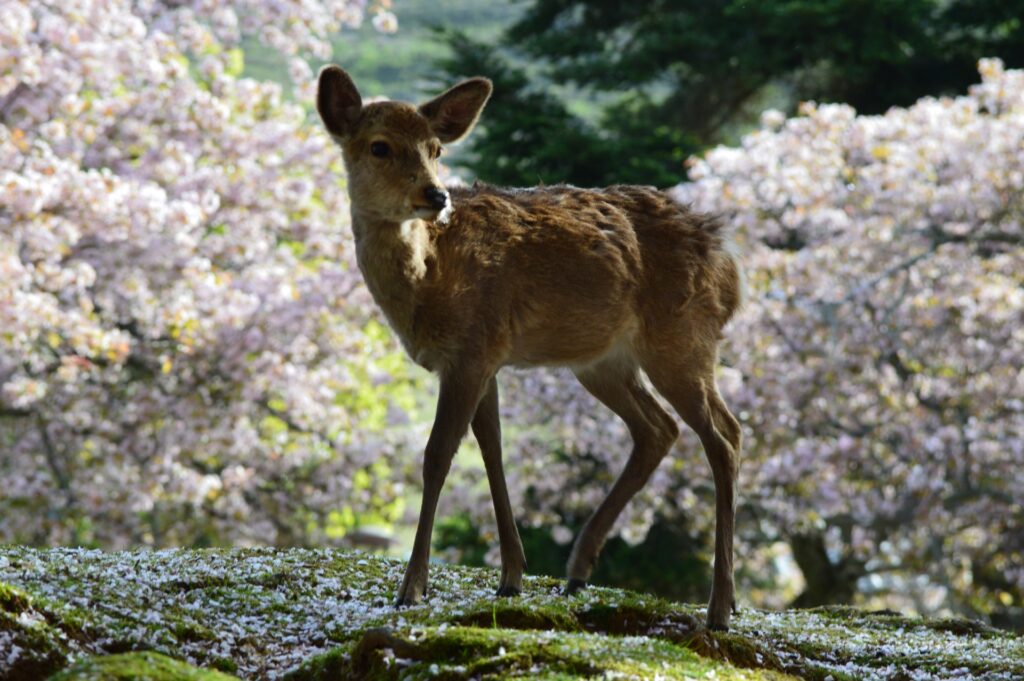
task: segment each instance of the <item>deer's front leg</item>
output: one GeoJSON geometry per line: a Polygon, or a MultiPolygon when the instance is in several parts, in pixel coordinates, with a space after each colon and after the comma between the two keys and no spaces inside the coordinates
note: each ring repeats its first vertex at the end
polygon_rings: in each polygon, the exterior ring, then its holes
{"type": "Polygon", "coordinates": [[[501,577],[497,591],[497,596],[514,596],[521,593],[523,572],[526,565],[525,555],[515,522],[507,490],[502,461],[498,390],[496,379],[491,377],[472,421],[472,428],[478,442],[484,462],[496,517],[501,555],[501,577]]]}
{"type": "Polygon", "coordinates": [[[489,372],[460,370],[442,376],[436,416],[424,454],[423,471],[423,494],[420,514],[411,555],[402,584],[397,595],[396,605],[410,605],[420,602],[426,591],[429,555],[433,524],[440,492],[461,439],[467,431],[481,397],[483,390],[491,376],[489,372]]]}

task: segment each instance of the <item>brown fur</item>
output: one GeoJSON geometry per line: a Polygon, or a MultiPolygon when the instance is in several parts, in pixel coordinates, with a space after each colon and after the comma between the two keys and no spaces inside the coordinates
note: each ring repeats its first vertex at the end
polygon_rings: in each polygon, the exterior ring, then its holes
{"type": "Polygon", "coordinates": [[[458,363],[468,352],[487,352],[490,365],[587,365],[607,354],[615,344],[656,336],[666,315],[688,319],[688,326],[712,343],[740,303],[739,278],[734,258],[724,248],[721,224],[708,216],[691,212],[662,192],[650,187],[616,186],[598,190],[561,186],[511,190],[479,185],[451,190],[454,209],[446,224],[416,220],[405,228],[424,245],[418,255],[402,233],[402,224],[375,225],[375,234],[361,236],[359,251],[373,290],[411,356],[428,369],[442,372],[458,363]],[[421,275],[414,288],[406,291],[406,272],[419,270],[421,275]],[[386,252],[387,265],[375,266],[368,261],[386,252]]]}
{"type": "Polygon", "coordinates": [[[438,412],[424,458],[424,500],[412,556],[398,602],[417,602],[425,591],[429,542],[438,495],[456,447],[471,423],[484,457],[498,520],[503,569],[499,594],[518,593],[525,565],[502,474],[495,374],[502,366],[568,365],[587,389],[625,420],[634,438],[634,450],[623,473],[579,536],[569,563],[570,591],[584,582],[617,515],[648,478],[678,435],[676,424],[639,380],[641,368],[702,440],[715,476],[717,515],[715,581],[709,612],[709,625],[725,628],[733,605],[732,548],[735,479],[740,447],[740,428],[718,395],[714,374],[721,331],[741,302],[741,274],[718,219],[693,212],[655,188],[635,186],[582,189],[562,185],[522,189],[502,189],[479,184],[451,190],[451,211],[424,206],[424,191],[439,187],[435,159],[441,143],[467,135],[490,93],[490,83],[480,78],[464,82],[421,107],[391,101],[364,106],[349,77],[335,66],[322,70],[318,107],[327,127],[341,144],[348,173],[358,261],[370,290],[413,359],[441,376],[438,412]],[[369,151],[372,144],[387,144],[388,154],[380,158],[369,151]]]}

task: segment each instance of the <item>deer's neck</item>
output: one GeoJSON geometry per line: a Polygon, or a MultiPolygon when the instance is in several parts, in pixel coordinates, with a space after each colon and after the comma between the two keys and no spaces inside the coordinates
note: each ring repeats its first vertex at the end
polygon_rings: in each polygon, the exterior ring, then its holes
{"type": "Polygon", "coordinates": [[[427,225],[424,221],[417,219],[400,222],[384,221],[363,216],[352,210],[352,224],[355,237],[357,262],[372,295],[411,354],[416,355],[411,345],[417,291],[428,274],[427,260],[433,255],[434,248],[427,225]]]}

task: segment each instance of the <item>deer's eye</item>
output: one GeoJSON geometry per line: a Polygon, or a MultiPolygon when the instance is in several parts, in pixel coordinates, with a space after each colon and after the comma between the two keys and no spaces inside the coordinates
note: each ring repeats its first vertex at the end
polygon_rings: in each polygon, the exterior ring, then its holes
{"type": "Polygon", "coordinates": [[[389,145],[387,143],[380,141],[371,142],[370,149],[371,154],[377,157],[383,158],[389,155],[391,150],[389,145]]]}
{"type": "Polygon", "coordinates": [[[442,153],[442,147],[439,145],[431,149],[431,158],[435,159],[439,158],[442,153]]]}

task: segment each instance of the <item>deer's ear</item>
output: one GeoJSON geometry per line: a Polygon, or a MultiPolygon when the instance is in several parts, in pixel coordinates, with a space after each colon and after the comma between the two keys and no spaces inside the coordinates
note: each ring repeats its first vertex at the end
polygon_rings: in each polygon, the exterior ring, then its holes
{"type": "Polygon", "coordinates": [[[341,68],[335,65],[329,65],[320,69],[316,104],[318,112],[326,128],[332,135],[344,138],[350,134],[362,108],[362,99],[351,77],[341,68]]]}
{"type": "Polygon", "coordinates": [[[474,126],[493,89],[491,81],[485,78],[478,77],[463,81],[442,94],[419,107],[419,112],[428,119],[432,132],[444,143],[454,142],[465,136],[474,126]]]}

